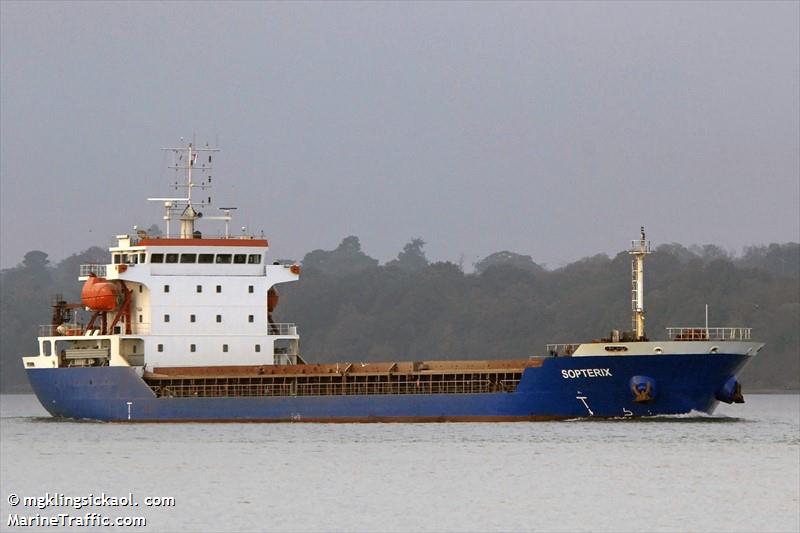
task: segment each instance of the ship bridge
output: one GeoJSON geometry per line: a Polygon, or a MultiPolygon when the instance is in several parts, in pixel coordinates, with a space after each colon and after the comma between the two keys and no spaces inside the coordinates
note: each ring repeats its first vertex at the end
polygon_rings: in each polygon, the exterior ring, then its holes
{"type": "Polygon", "coordinates": [[[81,304],[60,303],[54,307],[53,320],[40,331],[40,357],[26,358],[26,367],[53,366],[169,366],[264,365],[301,362],[296,324],[278,322],[272,318],[278,302],[277,285],[299,279],[300,267],[296,264],[267,263],[268,240],[249,234],[243,226],[241,234],[233,235],[230,229],[233,207],[222,208],[222,216],[204,216],[197,208],[210,206],[211,198],[198,201],[192,199],[192,190],[210,188],[211,149],[197,149],[190,144],[186,149],[173,149],[177,163],[170,168],[186,173],[186,198],[150,198],[164,204],[165,235],[150,235],[134,226],[135,236],[124,234],[116,235],[116,244],[110,248],[111,263],[81,265],[78,279],[84,283],[81,304]],[[200,218],[224,222],[224,234],[205,237],[194,225],[200,218]],[[84,321],[76,319],[82,308],[91,315],[84,321]],[[179,222],[177,235],[171,234],[175,220],[179,222]],[[208,157],[200,162],[198,155],[206,152],[208,157]],[[199,183],[191,174],[203,175],[199,183]]]}

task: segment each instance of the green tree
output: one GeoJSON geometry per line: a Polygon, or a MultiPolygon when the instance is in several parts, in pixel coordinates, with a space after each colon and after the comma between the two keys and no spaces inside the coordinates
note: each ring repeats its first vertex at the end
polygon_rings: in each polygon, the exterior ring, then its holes
{"type": "Polygon", "coordinates": [[[423,270],[429,264],[422,247],[426,244],[421,238],[412,238],[410,242],[405,245],[403,249],[398,255],[397,259],[390,261],[385,265],[388,267],[395,267],[407,272],[417,272],[423,270]]]}
{"type": "Polygon", "coordinates": [[[538,273],[545,271],[541,266],[535,263],[530,255],[523,255],[508,251],[501,251],[489,255],[473,265],[477,274],[483,274],[488,268],[499,265],[507,265],[522,270],[538,273]]]}
{"type": "Polygon", "coordinates": [[[336,249],[329,251],[319,249],[306,254],[302,262],[304,269],[320,272],[326,275],[337,277],[357,273],[369,268],[377,267],[378,261],[368,256],[362,252],[359,238],[354,235],[344,238],[336,249]]]}

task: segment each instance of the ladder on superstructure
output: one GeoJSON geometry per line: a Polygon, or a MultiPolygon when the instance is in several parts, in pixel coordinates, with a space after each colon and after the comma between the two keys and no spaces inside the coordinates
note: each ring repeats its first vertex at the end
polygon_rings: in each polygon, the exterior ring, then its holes
{"type": "Polygon", "coordinates": [[[642,225],[639,241],[633,240],[629,254],[633,256],[631,263],[632,277],[631,286],[632,331],[633,329],[637,341],[646,339],[644,323],[644,260],[645,256],[651,253],[650,245],[650,241],[646,240],[644,227],[642,225]]]}

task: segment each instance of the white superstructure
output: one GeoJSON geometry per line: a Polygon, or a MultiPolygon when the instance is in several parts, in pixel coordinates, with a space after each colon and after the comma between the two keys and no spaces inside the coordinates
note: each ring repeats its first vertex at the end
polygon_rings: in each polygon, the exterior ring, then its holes
{"type": "Polygon", "coordinates": [[[155,198],[165,204],[166,236],[150,236],[139,230],[136,236],[117,234],[116,245],[110,248],[111,264],[82,265],[78,280],[84,281],[83,305],[91,317],[82,324],[72,318],[62,320],[76,305],[55,306],[53,324],[43,327],[39,338],[40,356],[24,358],[26,367],[93,366],[97,365],[134,366],[145,368],[284,364],[298,362],[299,338],[295,324],[273,323],[270,311],[277,301],[276,285],[297,280],[300,270],[298,265],[267,264],[267,240],[246,234],[230,236],[230,208],[225,208],[223,216],[205,218],[226,222],[224,235],[205,239],[194,225],[203,215],[195,207],[209,205],[211,200],[192,203],[192,188],[210,188],[211,149],[196,150],[191,144],[186,149],[171,149],[180,163],[170,167],[186,173],[186,198],[155,198]],[[193,182],[192,169],[201,170],[204,177],[201,183],[193,182]],[[178,235],[171,236],[173,218],[180,221],[178,235]],[[198,164],[198,152],[209,158],[198,164]]]}

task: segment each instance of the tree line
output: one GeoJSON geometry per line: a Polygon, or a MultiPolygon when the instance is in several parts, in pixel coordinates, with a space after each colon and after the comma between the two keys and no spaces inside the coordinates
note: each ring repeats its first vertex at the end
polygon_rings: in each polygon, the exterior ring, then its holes
{"type": "MultiPolygon", "coordinates": [[[[426,256],[422,238],[411,239],[393,260],[382,264],[362,251],[358,237],[348,236],[334,250],[315,250],[304,255],[300,281],[278,286],[281,296],[275,320],[297,323],[301,336],[301,353],[308,362],[449,359],[518,358],[545,353],[545,343],[587,341],[607,336],[612,329],[630,330],[630,256],[624,251],[612,257],[600,253],[556,269],[543,268],[529,256],[507,251],[496,252],[474,264],[474,272],[465,273],[462,266],[449,262],[430,262],[426,256]]],[[[746,389],[800,390],[800,244],[788,243],[748,247],[737,257],[716,246],[660,245],[646,261],[648,337],[662,339],[668,326],[691,327],[704,325],[706,303],[710,309],[710,326],[753,327],[753,337],[768,344],[740,375],[746,389]]],[[[2,392],[29,391],[19,357],[36,354],[38,325],[49,323],[52,295],[61,293],[67,301],[79,301],[81,284],[76,279],[80,263],[108,262],[108,252],[95,246],[52,265],[43,251],[29,251],[18,266],[0,272],[0,385],[2,392]]]]}

